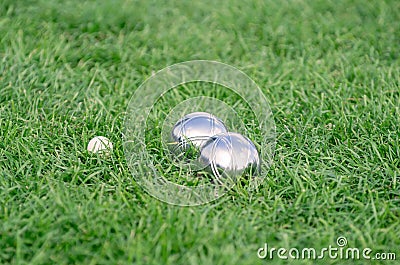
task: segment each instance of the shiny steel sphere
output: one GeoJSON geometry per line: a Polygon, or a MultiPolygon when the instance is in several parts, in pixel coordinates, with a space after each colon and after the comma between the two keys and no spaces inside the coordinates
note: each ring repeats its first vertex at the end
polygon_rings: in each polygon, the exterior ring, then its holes
{"type": "Polygon", "coordinates": [[[175,149],[179,149],[180,151],[184,151],[192,146],[199,148],[211,137],[217,134],[226,133],[227,129],[223,122],[215,116],[209,113],[203,112],[195,112],[186,115],[177,122],[174,126],[171,133],[172,139],[175,144],[176,144],[175,149]]]}
{"type": "Polygon", "coordinates": [[[238,133],[233,133],[229,132],[213,136],[201,147],[199,162],[212,171],[213,176],[220,180],[222,176],[229,177],[232,181],[246,172],[246,171],[251,170],[250,174],[258,174],[260,169],[260,158],[257,150],[254,144],[246,137],[238,133]]]}

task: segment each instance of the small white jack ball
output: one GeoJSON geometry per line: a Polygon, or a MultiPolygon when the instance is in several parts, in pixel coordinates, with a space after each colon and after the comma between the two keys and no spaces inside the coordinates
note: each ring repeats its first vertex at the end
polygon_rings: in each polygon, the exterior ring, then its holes
{"type": "Polygon", "coordinates": [[[108,138],[101,136],[97,136],[95,137],[89,141],[87,149],[89,152],[98,153],[98,152],[105,153],[112,151],[113,147],[112,141],[111,143],[108,138]]]}

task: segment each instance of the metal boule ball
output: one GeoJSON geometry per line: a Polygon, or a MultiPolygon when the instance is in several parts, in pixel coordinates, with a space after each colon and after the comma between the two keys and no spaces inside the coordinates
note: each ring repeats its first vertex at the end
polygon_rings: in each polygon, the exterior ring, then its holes
{"type": "Polygon", "coordinates": [[[252,141],[246,137],[238,133],[229,132],[213,136],[201,148],[200,153],[199,162],[211,171],[214,177],[220,181],[224,182],[227,177],[230,180],[234,181],[246,172],[250,171],[251,174],[256,175],[260,172],[260,159],[258,151],[252,141]]]}
{"type": "Polygon", "coordinates": [[[195,112],[186,115],[177,122],[174,126],[171,133],[173,149],[178,152],[182,152],[187,151],[192,147],[199,150],[206,141],[211,137],[217,134],[226,133],[227,129],[224,123],[218,118],[212,114],[205,112],[195,112]]]}

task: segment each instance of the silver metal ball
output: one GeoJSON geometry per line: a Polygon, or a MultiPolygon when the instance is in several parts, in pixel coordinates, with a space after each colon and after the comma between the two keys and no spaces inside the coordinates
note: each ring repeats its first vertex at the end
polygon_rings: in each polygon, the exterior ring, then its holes
{"type": "Polygon", "coordinates": [[[221,179],[222,176],[228,177],[233,180],[242,175],[247,171],[251,169],[251,174],[255,175],[259,173],[260,167],[260,158],[257,149],[251,140],[241,134],[229,132],[213,136],[202,146],[200,153],[199,162],[211,170],[215,178],[221,179]]]}
{"type": "Polygon", "coordinates": [[[172,139],[180,151],[184,151],[193,146],[200,149],[205,142],[211,137],[217,134],[223,133],[227,133],[227,128],[221,120],[215,116],[209,113],[205,112],[195,112],[186,115],[177,122],[174,126],[171,133],[172,139]]]}

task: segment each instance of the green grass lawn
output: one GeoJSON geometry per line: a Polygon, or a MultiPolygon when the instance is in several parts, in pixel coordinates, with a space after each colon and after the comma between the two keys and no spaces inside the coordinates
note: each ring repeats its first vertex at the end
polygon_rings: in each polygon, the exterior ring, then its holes
{"type": "MultiPolygon", "coordinates": [[[[400,257],[400,17],[400,1],[325,0],[309,1],[199,1],[168,2],[117,0],[92,1],[2,0],[0,4],[0,264],[287,264],[282,259],[260,260],[256,251],[266,243],[271,247],[303,248],[336,246],[336,238],[346,236],[349,247],[371,248],[374,252],[397,252],[397,261],[372,261],[367,264],[398,264],[400,257]],[[216,60],[235,66],[249,75],[259,85],[269,101],[276,122],[277,142],[273,166],[264,172],[265,180],[259,190],[251,193],[241,187],[234,188],[222,199],[204,206],[182,207],[165,204],[148,195],[134,180],[127,167],[121,137],[126,108],[131,96],[140,84],[155,72],[171,64],[196,59],[216,60]],[[95,135],[107,136],[114,144],[114,152],[108,157],[88,154],[86,144],[95,135]]],[[[366,264],[366,261],[327,260],[320,264],[366,264]]],[[[298,260],[296,264],[315,264],[314,260],[298,260]]]]}

